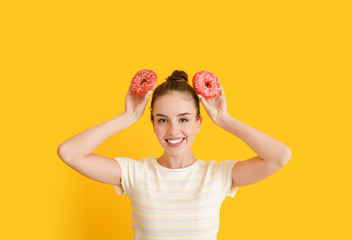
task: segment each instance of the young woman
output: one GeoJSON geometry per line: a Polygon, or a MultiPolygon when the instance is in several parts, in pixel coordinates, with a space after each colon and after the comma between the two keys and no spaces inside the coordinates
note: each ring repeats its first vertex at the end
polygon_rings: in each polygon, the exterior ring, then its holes
{"type": "Polygon", "coordinates": [[[195,91],[188,83],[188,77],[185,72],[176,70],[168,77],[167,81],[158,86],[154,91],[151,103],[151,122],[156,136],[161,146],[165,150],[163,154],[157,158],[151,157],[139,160],[127,158],[108,158],[92,153],[95,149],[111,136],[134,124],[143,114],[151,93],[140,96],[133,94],[129,89],[125,99],[125,110],[123,114],[83,132],[62,143],[58,149],[58,154],[63,161],[75,170],[87,177],[100,182],[114,185],[118,195],[126,195],[130,198],[132,209],[134,239],[216,239],[219,228],[219,215],[221,205],[226,196],[234,197],[238,187],[253,184],[266,178],[279,170],[291,159],[291,151],[287,146],[271,137],[235,119],[228,114],[224,90],[223,87],[217,97],[209,99],[197,95],[195,91]],[[218,163],[213,160],[208,162],[196,158],[192,150],[192,145],[195,139],[195,135],[199,133],[202,120],[199,107],[199,98],[213,123],[244,141],[258,155],[244,161],[228,160],[218,163]]]}

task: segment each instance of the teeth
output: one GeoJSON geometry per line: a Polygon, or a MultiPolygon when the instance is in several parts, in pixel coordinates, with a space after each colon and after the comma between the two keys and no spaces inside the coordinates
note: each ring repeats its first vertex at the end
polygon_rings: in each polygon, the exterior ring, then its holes
{"type": "Polygon", "coordinates": [[[183,139],[184,138],[177,140],[167,140],[169,143],[174,144],[181,142],[183,139]]]}

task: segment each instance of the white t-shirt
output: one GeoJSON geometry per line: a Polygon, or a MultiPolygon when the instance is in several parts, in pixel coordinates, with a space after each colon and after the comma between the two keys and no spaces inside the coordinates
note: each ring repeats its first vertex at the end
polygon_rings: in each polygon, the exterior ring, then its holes
{"type": "Polygon", "coordinates": [[[132,228],[134,235],[134,239],[171,239],[217,240],[216,239],[219,228],[219,217],[221,205],[226,196],[233,197],[237,191],[238,187],[231,189],[232,181],[232,168],[239,160],[228,160],[217,163],[214,159],[208,162],[199,159],[194,163],[186,168],[174,169],[167,168],[162,166],[158,163],[156,158],[146,158],[139,161],[128,158],[115,158],[120,164],[122,171],[121,185],[114,185],[116,192],[120,195],[127,195],[131,201],[132,213],[132,228]]]}

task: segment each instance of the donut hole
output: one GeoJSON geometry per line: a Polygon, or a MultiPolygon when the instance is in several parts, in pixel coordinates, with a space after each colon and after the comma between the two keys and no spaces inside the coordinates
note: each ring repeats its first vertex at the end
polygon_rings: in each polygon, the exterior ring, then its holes
{"type": "Polygon", "coordinates": [[[205,87],[210,88],[212,87],[212,84],[209,82],[205,82],[205,87]]]}

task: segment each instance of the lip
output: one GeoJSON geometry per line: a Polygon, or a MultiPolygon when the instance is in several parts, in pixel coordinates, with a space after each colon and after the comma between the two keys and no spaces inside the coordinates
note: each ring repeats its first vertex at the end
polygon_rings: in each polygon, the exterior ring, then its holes
{"type": "Polygon", "coordinates": [[[166,138],[165,141],[166,142],[168,146],[173,147],[178,147],[179,146],[184,142],[185,138],[166,138]],[[168,140],[180,140],[178,139],[182,139],[182,141],[176,144],[172,144],[167,141],[168,140]]]}
{"type": "Polygon", "coordinates": [[[180,137],[176,138],[165,138],[168,140],[177,140],[185,138],[183,137],[180,137]]]}

